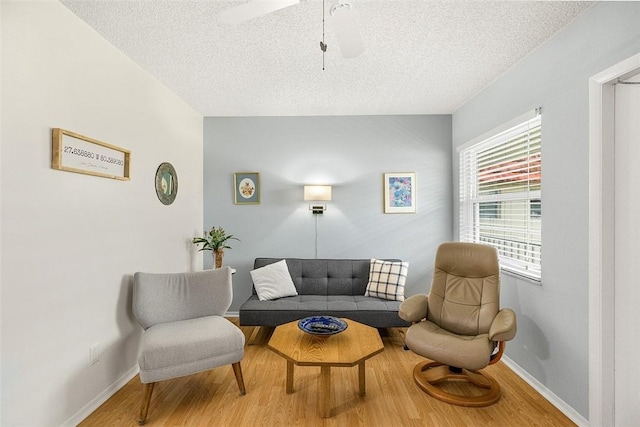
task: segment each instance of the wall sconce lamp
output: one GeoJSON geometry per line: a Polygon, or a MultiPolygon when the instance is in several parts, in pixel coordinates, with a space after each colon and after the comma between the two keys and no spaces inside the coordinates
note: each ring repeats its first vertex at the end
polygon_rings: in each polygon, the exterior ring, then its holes
{"type": "MultiPolygon", "coordinates": [[[[304,185],[304,201],[320,202],[321,201],[331,201],[331,197],[332,187],[327,185],[304,185]]],[[[309,208],[313,214],[323,214],[326,209],[326,204],[316,203],[310,203],[309,208]]]]}

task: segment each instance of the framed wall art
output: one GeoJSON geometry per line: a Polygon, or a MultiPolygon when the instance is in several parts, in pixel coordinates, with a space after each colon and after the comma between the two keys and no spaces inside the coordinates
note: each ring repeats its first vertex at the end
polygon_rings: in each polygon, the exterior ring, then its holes
{"type": "Polygon", "coordinates": [[[92,138],[59,128],[52,128],[52,168],[59,170],[115,179],[120,180],[130,180],[130,151],[92,138]]]}
{"type": "Polygon", "coordinates": [[[260,204],[260,181],[258,172],[238,172],[234,174],[234,204],[260,204]]]}
{"type": "Polygon", "coordinates": [[[384,182],[383,186],[384,198],[384,213],[416,213],[416,174],[412,172],[407,173],[384,173],[384,182]]]}

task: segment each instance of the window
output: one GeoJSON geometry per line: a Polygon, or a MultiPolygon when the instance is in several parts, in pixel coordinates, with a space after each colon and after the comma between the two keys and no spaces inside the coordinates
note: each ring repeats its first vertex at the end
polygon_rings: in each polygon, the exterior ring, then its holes
{"type": "Polygon", "coordinates": [[[496,131],[492,136],[468,143],[460,148],[460,240],[487,244],[497,248],[502,269],[540,281],[541,273],[541,227],[542,213],[541,190],[541,117],[537,109],[535,113],[519,119],[516,124],[512,123],[503,131],[496,131]]]}

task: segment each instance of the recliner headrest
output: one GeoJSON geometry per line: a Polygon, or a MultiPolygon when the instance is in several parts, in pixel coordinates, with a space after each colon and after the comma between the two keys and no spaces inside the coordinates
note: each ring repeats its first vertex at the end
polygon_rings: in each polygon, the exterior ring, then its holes
{"type": "Polygon", "coordinates": [[[451,242],[441,244],[438,248],[435,263],[435,267],[443,271],[456,276],[475,278],[484,277],[499,274],[499,263],[496,249],[490,246],[481,244],[461,242],[451,242]]]}

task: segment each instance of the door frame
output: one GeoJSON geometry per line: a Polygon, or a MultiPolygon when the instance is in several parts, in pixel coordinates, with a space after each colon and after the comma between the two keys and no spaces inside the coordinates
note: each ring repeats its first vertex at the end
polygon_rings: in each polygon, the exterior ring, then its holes
{"type": "Polygon", "coordinates": [[[615,158],[614,153],[614,84],[618,79],[640,70],[640,52],[589,78],[589,425],[594,426],[615,425],[615,407],[614,358],[615,354],[614,325],[615,298],[614,209],[615,158]]]}

